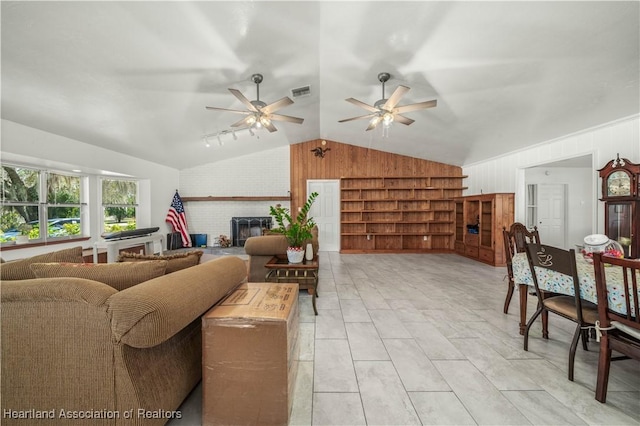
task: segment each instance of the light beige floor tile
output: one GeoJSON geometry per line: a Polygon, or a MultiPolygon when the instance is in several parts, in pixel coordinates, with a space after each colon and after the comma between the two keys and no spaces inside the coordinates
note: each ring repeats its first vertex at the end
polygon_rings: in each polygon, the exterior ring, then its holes
{"type": "Polygon", "coordinates": [[[301,323],[314,323],[316,315],[313,309],[312,301],[312,297],[304,291],[299,294],[299,317],[301,323]]]}
{"type": "Polygon", "coordinates": [[[384,339],[383,341],[394,365],[407,391],[450,391],[451,389],[432,363],[413,339],[384,339]]]}
{"type": "Polygon", "coordinates": [[[352,356],[352,360],[388,360],[389,356],[384,345],[377,332],[373,324],[368,321],[363,323],[346,323],[345,325],[352,356]]]}
{"type": "Polygon", "coordinates": [[[513,404],[508,401],[484,376],[481,372],[476,369],[469,361],[434,361],[433,363],[471,415],[479,425],[525,425],[530,423],[513,404]]]}
{"type": "Polygon", "coordinates": [[[481,339],[453,339],[452,342],[465,357],[499,390],[542,390],[539,386],[524,373],[520,371],[512,364],[498,353],[489,347],[481,339]]]}
{"type": "Polygon", "coordinates": [[[358,388],[353,363],[347,339],[316,339],[314,370],[314,392],[358,392],[358,388]]]}
{"type": "Polygon", "coordinates": [[[355,299],[360,300],[360,296],[354,284],[339,285],[339,283],[336,288],[339,299],[343,300],[344,299],[355,299]]]}
{"type": "Polygon", "coordinates": [[[476,425],[476,423],[453,392],[409,392],[410,397],[423,425],[476,425]]]}
{"type": "Polygon", "coordinates": [[[313,384],[313,362],[309,361],[301,361],[298,365],[296,380],[294,387],[292,408],[289,425],[312,425],[313,384]]]}
{"type": "Polygon", "coordinates": [[[362,404],[359,393],[315,393],[313,405],[313,425],[319,426],[323,425],[332,426],[342,425],[351,426],[366,425],[362,404]]]}
{"type": "Polygon", "coordinates": [[[402,339],[407,338],[412,338],[410,333],[396,315],[394,311],[389,309],[379,309],[371,310],[370,308],[369,313],[381,338],[398,338],[402,339]]]}
{"type": "Polygon", "coordinates": [[[361,298],[367,309],[391,309],[388,303],[376,289],[366,288],[368,289],[358,289],[361,298]]]}
{"type": "Polygon", "coordinates": [[[589,424],[626,425],[640,425],[640,413],[636,413],[636,416],[629,416],[613,406],[608,404],[602,404],[595,400],[595,392],[567,379],[566,372],[559,369],[547,360],[512,360],[511,362],[523,371],[527,372],[534,381],[551,396],[572,410],[576,415],[589,424]]]}
{"type": "Polygon", "coordinates": [[[361,299],[341,299],[340,304],[343,316],[344,323],[353,322],[371,322],[371,319],[367,309],[361,299]]]}
{"type": "Polygon", "coordinates": [[[426,318],[422,314],[419,309],[418,309],[412,304],[410,300],[398,299],[388,299],[389,306],[392,308],[401,322],[426,322],[426,318]]]}
{"type": "Polygon", "coordinates": [[[320,311],[319,309],[319,314],[316,319],[316,339],[325,339],[346,338],[346,333],[341,310],[337,309],[333,309],[331,310],[328,309],[320,311]]]}
{"type": "Polygon", "coordinates": [[[316,306],[320,314],[320,310],[334,309],[340,309],[338,296],[336,292],[320,292],[318,298],[316,298],[316,306]]]}
{"type": "Polygon", "coordinates": [[[315,341],[315,323],[300,323],[299,334],[299,352],[298,359],[305,361],[313,361],[314,357],[315,341]]]}
{"type": "Polygon", "coordinates": [[[546,392],[542,391],[505,391],[501,393],[516,407],[523,413],[532,424],[537,425],[586,425],[584,421],[574,414],[565,406],[546,392]]]}
{"type": "Polygon", "coordinates": [[[368,425],[410,425],[421,424],[408,395],[393,365],[390,361],[354,361],[359,386],[366,419],[368,425]]]}
{"type": "Polygon", "coordinates": [[[404,325],[430,360],[447,359],[465,359],[464,355],[445,337],[429,322],[419,323],[407,322],[404,325]]]}

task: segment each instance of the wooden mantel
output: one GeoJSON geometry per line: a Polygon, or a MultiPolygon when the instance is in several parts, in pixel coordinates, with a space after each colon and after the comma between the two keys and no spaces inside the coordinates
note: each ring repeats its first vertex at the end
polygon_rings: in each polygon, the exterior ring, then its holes
{"type": "Polygon", "coordinates": [[[181,197],[183,202],[192,201],[290,201],[291,197],[289,195],[285,196],[207,196],[185,197],[181,197]]]}

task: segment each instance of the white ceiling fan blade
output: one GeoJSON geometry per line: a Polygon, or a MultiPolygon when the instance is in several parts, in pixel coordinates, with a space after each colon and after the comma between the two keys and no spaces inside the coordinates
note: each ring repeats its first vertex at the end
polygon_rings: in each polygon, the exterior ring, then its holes
{"type": "Polygon", "coordinates": [[[371,118],[377,115],[375,114],[370,114],[362,116],[361,116],[349,118],[347,119],[339,120],[339,123],[347,122],[360,119],[371,118]]]}
{"type": "Polygon", "coordinates": [[[395,114],[394,117],[394,121],[397,122],[407,125],[408,125],[412,124],[415,120],[408,118],[398,114],[395,114]]]}
{"type": "Polygon", "coordinates": [[[277,128],[272,124],[274,123],[268,122],[267,124],[263,124],[263,128],[264,127],[271,133],[277,131],[277,128]]]}
{"type": "Polygon", "coordinates": [[[289,97],[283,97],[283,98],[261,108],[261,111],[266,114],[269,114],[278,110],[294,103],[289,97]]]}
{"type": "Polygon", "coordinates": [[[382,120],[383,119],[379,116],[377,116],[372,119],[369,125],[366,129],[366,131],[368,131],[374,129],[382,120]]]}
{"type": "Polygon", "coordinates": [[[400,85],[396,89],[393,93],[388,99],[382,108],[388,110],[393,109],[404,95],[404,94],[410,90],[410,88],[406,86],[400,85]]]}
{"type": "Polygon", "coordinates": [[[272,120],[289,122],[298,124],[302,124],[304,120],[303,118],[294,117],[285,115],[275,114],[270,114],[269,116],[272,120]]]}
{"type": "Polygon", "coordinates": [[[394,112],[399,113],[404,113],[413,111],[423,109],[429,108],[437,106],[437,100],[430,100],[432,101],[427,101],[408,105],[402,106],[395,108],[394,112]]]}
{"type": "Polygon", "coordinates": [[[229,88],[228,90],[247,107],[250,111],[255,112],[259,112],[259,111],[242,93],[236,89],[229,88]]]}
{"type": "Polygon", "coordinates": [[[231,109],[215,107],[206,106],[205,108],[207,109],[214,110],[223,111],[241,114],[248,115],[253,113],[249,111],[244,111],[231,109]]]}
{"type": "Polygon", "coordinates": [[[353,98],[347,98],[346,101],[365,109],[371,112],[378,113],[379,109],[373,106],[371,106],[363,102],[353,98]]]}

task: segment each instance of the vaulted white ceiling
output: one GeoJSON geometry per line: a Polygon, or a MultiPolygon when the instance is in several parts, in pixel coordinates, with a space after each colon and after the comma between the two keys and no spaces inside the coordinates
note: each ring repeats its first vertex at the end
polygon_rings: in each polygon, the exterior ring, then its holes
{"type": "Polygon", "coordinates": [[[458,165],[469,164],[640,112],[640,10],[638,1],[620,2],[413,2],[389,1],[327,2],[215,1],[147,2],[1,2],[2,118],[169,166],[184,168],[271,148],[321,138],[458,165]],[[206,149],[203,137],[224,131],[242,115],[208,110],[204,106],[246,109],[227,89],[238,89],[250,100],[256,99],[256,88],[250,80],[253,73],[261,73],[260,100],[269,103],[288,95],[296,102],[277,113],[305,118],[303,124],[275,122],[278,132],[259,131],[255,137],[244,131],[226,135],[208,137],[211,147],[206,149]],[[344,100],[350,96],[371,105],[381,98],[380,72],[389,72],[392,76],[386,87],[387,96],[400,84],[411,87],[399,105],[437,99],[438,107],[404,114],[416,122],[408,126],[395,122],[385,136],[380,128],[365,133],[366,119],[338,124],[338,120],[368,113],[344,100]],[[311,96],[293,98],[290,89],[310,85],[311,96]]]}

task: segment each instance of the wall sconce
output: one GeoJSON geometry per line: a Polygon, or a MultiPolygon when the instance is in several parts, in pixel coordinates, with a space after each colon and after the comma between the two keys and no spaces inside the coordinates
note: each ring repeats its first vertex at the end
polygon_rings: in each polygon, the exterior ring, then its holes
{"type": "Polygon", "coordinates": [[[310,151],[314,153],[315,156],[320,158],[324,158],[326,152],[330,150],[330,148],[324,148],[321,146],[326,146],[326,141],[324,140],[322,140],[322,145],[310,150],[310,151]]]}

